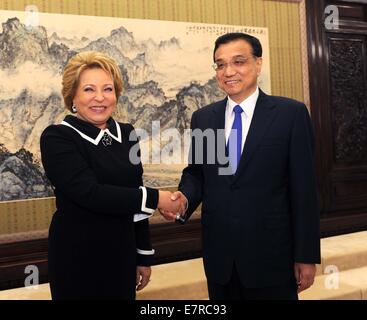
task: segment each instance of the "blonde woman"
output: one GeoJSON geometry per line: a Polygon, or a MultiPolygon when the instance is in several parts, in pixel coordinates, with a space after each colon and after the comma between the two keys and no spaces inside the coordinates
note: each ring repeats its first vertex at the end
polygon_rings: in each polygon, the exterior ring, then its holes
{"type": "Polygon", "coordinates": [[[161,191],[143,186],[142,176],[143,172],[141,163],[135,164],[129,160],[129,151],[137,141],[129,141],[130,133],[134,134],[134,129],[131,124],[119,123],[111,117],[122,90],[122,79],[119,67],[116,62],[106,55],[98,52],[83,52],[71,57],[64,70],[62,84],[62,93],[66,108],[75,114],[66,116],[60,125],[52,125],[45,129],[41,137],[41,152],[44,169],[55,190],[57,208],[51,223],[49,233],[49,280],[53,299],[134,299],[136,290],[144,288],[149,281],[154,250],[151,246],[148,219],[144,219],[153,213],[157,207],[174,212],[180,211],[178,202],[171,201],[169,192],[161,191]]]}

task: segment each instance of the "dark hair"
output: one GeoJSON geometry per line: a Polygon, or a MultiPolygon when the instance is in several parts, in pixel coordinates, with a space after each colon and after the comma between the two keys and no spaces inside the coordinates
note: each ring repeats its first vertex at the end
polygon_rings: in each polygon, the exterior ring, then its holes
{"type": "Polygon", "coordinates": [[[227,33],[217,38],[215,42],[215,45],[213,53],[213,59],[215,63],[215,53],[219,46],[233,41],[239,40],[243,40],[247,42],[251,45],[252,49],[252,54],[257,57],[262,57],[262,47],[260,42],[257,38],[247,34],[243,33],[227,33]]]}

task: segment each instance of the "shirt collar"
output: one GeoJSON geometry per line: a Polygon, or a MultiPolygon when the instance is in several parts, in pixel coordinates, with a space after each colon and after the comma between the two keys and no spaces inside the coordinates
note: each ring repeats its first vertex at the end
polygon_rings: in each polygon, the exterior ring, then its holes
{"type": "Polygon", "coordinates": [[[100,141],[106,132],[110,136],[117,141],[121,143],[122,142],[121,135],[121,131],[120,127],[116,121],[111,117],[107,120],[107,129],[101,129],[95,126],[94,125],[76,117],[75,116],[67,115],[61,124],[69,127],[73,129],[78,132],[81,137],[90,142],[96,145],[98,145],[100,141]]]}
{"type": "Polygon", "coordinates": [[[254,111],[259,94],[259,87],[257,86],[255,91],[248,97],[240,103],[237,103],[234,101],[228,96],[227,104],[227,108],[229,112],[230,116],[232,114],[233,110],[236,105],[240,105],[244,112],[247,118],[251,118],[254,112],[254,111]]]}

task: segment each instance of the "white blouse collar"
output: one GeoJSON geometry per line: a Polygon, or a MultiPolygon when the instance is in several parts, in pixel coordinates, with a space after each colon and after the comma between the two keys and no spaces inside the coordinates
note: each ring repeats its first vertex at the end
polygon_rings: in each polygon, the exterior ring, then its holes
{"type": "Polygon", "coordinates": [[[106,133],[114,139],[120,143],[122,142],[121,133],[121,129],[118,123],[114,120],[116,126],[117,136],[116,136],[110,132],[108,128],[106,129],[100,129],[100,131],[96,138],[94,139],[89,136],[76,128],[65,120],[64,120],[59,124],[67,126],[71,128],[77,132],[82,138],[94,144],[94,145],[98,145],[101,140],[105,134],[106,133]]]}

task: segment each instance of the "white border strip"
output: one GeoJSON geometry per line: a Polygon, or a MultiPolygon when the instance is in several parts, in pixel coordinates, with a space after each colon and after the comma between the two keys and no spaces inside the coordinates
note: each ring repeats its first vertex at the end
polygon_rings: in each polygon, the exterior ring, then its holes
{"type": "Polygon", "coordinates": [[[113,138],[117,141],[121,143],[122,142],[121,137],[121,130],[119,124],[114,120],[117,132],[117,137],[112,134],[109,130],[109,129],[104,130],[113,138]]]}
{"type": "Polygon", "coordinates": [[[152,214],[155,212],[155,209],[151,209],[146,207],[147,193],[146,188],[142,186],[141,186],[138,188],[142,190],[142,201],[141,210],[142,212],[146,212],[152,214]]]}
{"type": "Polygon", "coordinates": [[[150,250],[142,250],[137,248],[137,252],[138,254],[147,255],[152,255],[156,252],[155,251],[154,249],[150,250]]]}
{"type": "Polygon", "coordinates": [[[133,221],[136,222],[138,222],[143,220],[151,218],[154,215],[152,214],[140,213],[136,213],[135,215],[134,213],[134,217],[133,221]]]}
{"type": "Polygon", "coordinates": [[[94,144],[94,145],[98,145],[103,136],[106,131],[108,135],[109,135],[114,139],[120,143],[122,142],[121,135],[121,130],[119,125],[114,119],[115,123],[117,132],[117,137],[110,132],[109,129],[101,130],[97,137],[94,139],[90,138],[90,137],[79,130],[67,122],[65,121],[63,121],[59,124],[67,126],[71,128],[77,132],[81,137],[90,142],[94,144]]]}
{"type": "Polygon", "coordinates": [[[63,121],[59,124],[67,126],[71,128],[77,132],[81,137],[90,142],[94,144],[94,145],[98,145],[98,144],[102,137],[104,133],[102,130],[101,130],[99,134],[96,138],[97,139],[93,139],[88,136],[77,129],[71,125],[67,122],[65,121],[63,121]]]}

